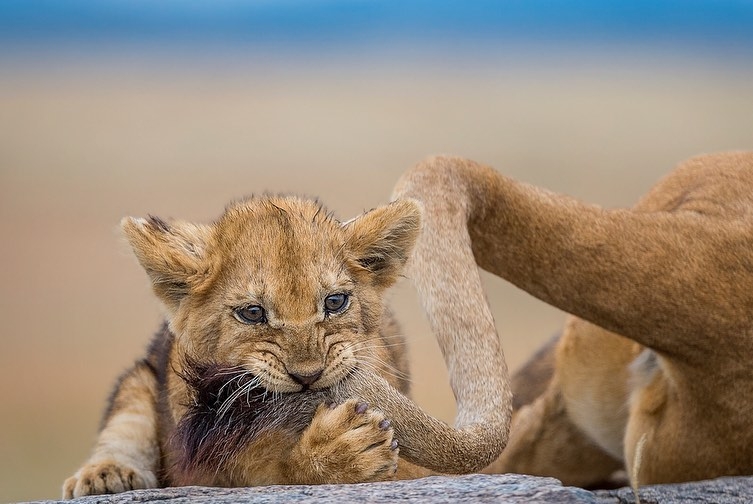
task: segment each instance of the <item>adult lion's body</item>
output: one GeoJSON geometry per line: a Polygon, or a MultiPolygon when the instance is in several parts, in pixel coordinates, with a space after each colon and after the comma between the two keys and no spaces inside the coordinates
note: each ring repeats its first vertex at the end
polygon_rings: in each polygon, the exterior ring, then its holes
{"type": "MultiPolygon", "coordinates": [[[[555,476],[572,485],[597,485],[624,467],[635,484],[684,481],[753,472],[753,181],[753,153],[739,153],[696,157],[677,168],[630,210],[606,210],[512,180],[473,162],[452,158],[432,158],[407,173],[397,185],[395,196],[416,198],[424,204],[425,222],[410,272],[421,291],[433,293],[427,307],[474,295],[444,277],[444,271],[455,269],[458,254],[472,254],[478,265],[572,315],[561,337],[523,370],[523,376],[513,378],[513,393],[531,397],[517,404],[508,447],[488,471],[522,472],[555,476]],[[533,379],[533,392],[526,390],[526,379],[533,379]]],[[[466,308],[462,317],[446,317],[444,331],[459,340],[480,332],[474,325],[490,316],[483,302],[466,308]]]]}

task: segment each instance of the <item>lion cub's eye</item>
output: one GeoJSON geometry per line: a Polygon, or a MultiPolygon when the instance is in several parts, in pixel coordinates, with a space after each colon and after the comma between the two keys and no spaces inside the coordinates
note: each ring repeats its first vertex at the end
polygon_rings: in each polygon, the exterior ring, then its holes
{"type": "Polygon", "coordinates": [[[324,305],[325,313],[329,314],[336,313],[343,311],[347,307],[348,301],[348,295],[343,293],[338,293],[326,297],[324,301],[324,305]]]}
{"type": "Polygon", "coordinates": [[[245,324],[258,324],[266,322],[266,314],[263,307],[256,305],[249,306],[236,308],[233,312],[236,319],[245,324]]]}

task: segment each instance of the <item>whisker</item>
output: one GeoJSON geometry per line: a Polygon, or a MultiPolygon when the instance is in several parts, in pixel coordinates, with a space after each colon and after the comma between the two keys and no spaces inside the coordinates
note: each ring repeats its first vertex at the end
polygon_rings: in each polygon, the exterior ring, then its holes
{"type": "Polygon", "coordinates": [[[403,347],[408,346],[403,342],[388,343],[380,334],[366,339],[347,343],[340,348],[338,354],[352,349],[358,363],[363,365],[363,369],[368,369],[374,373],[392,377],[399,380],[406,381],[410,383],[411,379],[409,374],[399,369],[379,356],[374,355],[375,351],[397,347],[403,347]]]}
{"type": "MultiPolygon", "coordinates": [[[[374,341],[380,341],[384,342],[384,338],[380,334],[366,339],[350,342],[344,347],[344,351],[345,350],[352,348],[355,346],[360,345],[374,341]]],[[[394,343],[389,345],[402,345],[405,343],[394,343]]]]}
{"type": "Polygon", "coordinates": [[[378,365],[391,370],[395,373],[402,375],[407,378],[409,373],[401,370],[392,364],[379,358],[375,356],[362,356],[358,361],[363,361],[378,365]]]}
{"type": "Polygon", "coordinates": [[[226,367],[222,368],[222,370],[217,372],[217,376],[218,375],[222,376],[235,373],[237,370],[246,368],[242,365],[235,365],[237,366],[226,367]]]}
{"type": "Polygon", "coordinates": [[[253,388],[258,385],[259,381],[259,377],[255,377],[248,382],[231,393],[229,397],[225,399],[218,410],[219,417],[223,417],[231,407],[237,398],[244,394],[246,394],[253,388]]]}
{"type": "Polygon", "coordinates": [[[408,373],[400,370],[391,363],[383,359],[379,356],[372,353],[366,351],[377,348],[379,347],[367,347],[369,348],[359,349],[364,351],[359,352],[357,360],[362,361],[370,361],[379,365],[387,369],[391,370],[399,376],[408,379],[409,377],[408,373]]]}
{"type": "Polygon", "coordinates": [[[363,348],[370,349],[379,349],[400,348],[407,348],[407,345],[403,343],[392,343],[392,344],[370,345],[363,348]]]}
{"type": "MultiPolygon", "coordinates": [[[[221,394],[227,386],[235,382],[239,387],[241,379],[251,374],[251,371],[247,370],[234,378],[234,379],[229,380],[219,389],[218,393],[221,394]]],[[[233,373],[217,373],[220,375],[228,375],[233,373]]]]}
{"type": "Polygon", "coordinates": [[[354,345],[349,348],[355,348],[355,352],[363,352],[371,350],[389,349],[396,347],[402,347],[407,349],[406,345],[402,344],[366,344],[364,343],[357,347],[354,345]]]}
{"type": "Polygon", "coordinates": [[[407,377],[407,372],[402,371],[397,368],[393,363],[372,352],[368,352],[369,349],[362,349],[365,351],[358,352],[357,359],[359,361],[368,361],[379,365],[392,370],[397,373],[401,373],[407,377]]]}
{"type": "Polygon", "coordinates": [[[360,360],[358,364],[361,368],[374,372],[376,374],[390,376],[399,380],[405,381],[412,383],[411,377],[407,374],[388,365],[380,364],[364,360],[360,360]]]}

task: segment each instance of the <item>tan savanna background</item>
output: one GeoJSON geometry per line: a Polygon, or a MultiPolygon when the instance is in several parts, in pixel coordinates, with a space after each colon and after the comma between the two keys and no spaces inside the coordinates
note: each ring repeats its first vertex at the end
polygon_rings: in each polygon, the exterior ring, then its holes
{"type": "MultiPolygon", "coordinates": [[[[162,315],[145,276],[119,235],[118,222],[125,215],[153,215],[208,221],[218,216],[228,200],[264,190],[317,196],[343,220],[387,201],[394,182],[403,171],[432,153],[450,153],[490,164],[506,175],[609,207],[628,206],[677,163],[698,153],[753,148],[753,59],[745,52],[731,56],[721,48],[677,50],[672,45],[527,44],[493,39],[459,50],[405,42],[385,48],[364,43],[355,49],[257,50],[217,43],[196,53],[179,48],[133,44],[90,47],[81,43],[58,47],[55,41],[23,48],[0,59],[0,459],[0,502],[59,497],[61,484],[86,457],[94,441],[100,414],[115,377],[142,353],[162,315]]],[[[408,280],[391,294],[391,302],[409,338],[415,400],[429,412],[451,423],[455,410],[443,363],[408,280]]],[[[541,342],[557,332],[565,316],[497,278],[486,276],[487,292],[511,369],[516,369],[541,342]]]]}

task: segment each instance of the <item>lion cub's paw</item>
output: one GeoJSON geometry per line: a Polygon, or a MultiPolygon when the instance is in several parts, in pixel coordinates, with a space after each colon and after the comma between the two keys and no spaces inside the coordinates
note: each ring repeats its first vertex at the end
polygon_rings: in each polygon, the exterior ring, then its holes
{"type": "Polygon", "coordinates": [[[89,495],[112,494],[136,489],[153,488],[157,486],[157,479],[151,471],[145,470],[137,470],[112,460],[107,460],[99,462],[86,464],[78,470],[75,475],[65,481],[63,487],[63,498],[68,499],[89,495]]]}
{"type": "Polygon", "coordinates": [[[367,404],[356,400],[350,400],[340,405],[320,405],[315,414],[311,424],[304,433],[291,454],[294,470],[298,471],[293,477],[303,483],[351,483],[387,480],[394,477],[397,467],[399,449],[397,441],[393,439],[393,431],[389,422],[379,410],[369,409],[367,404]]]}

